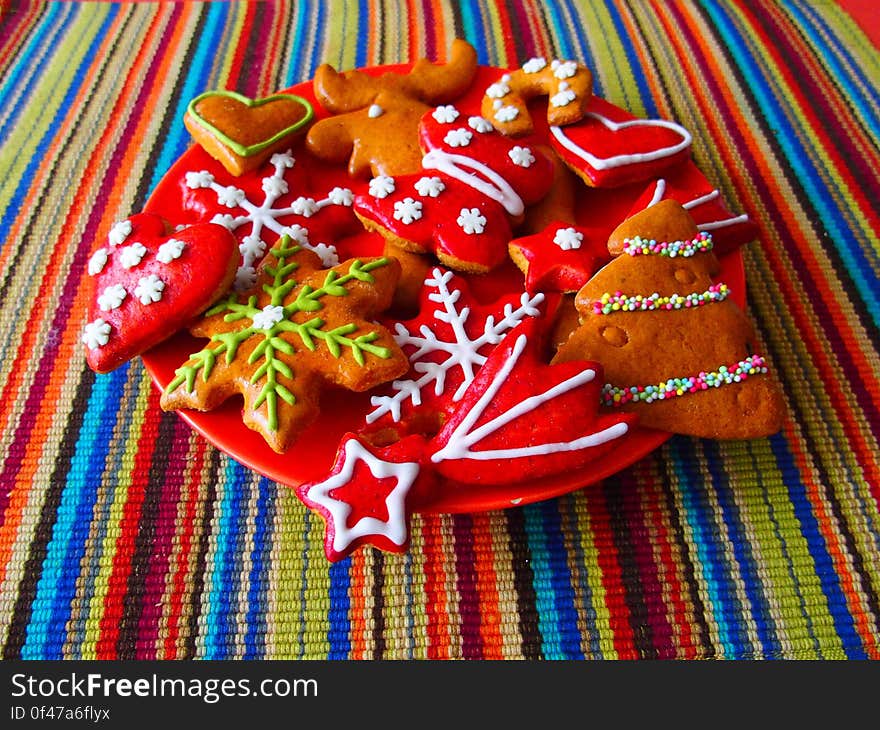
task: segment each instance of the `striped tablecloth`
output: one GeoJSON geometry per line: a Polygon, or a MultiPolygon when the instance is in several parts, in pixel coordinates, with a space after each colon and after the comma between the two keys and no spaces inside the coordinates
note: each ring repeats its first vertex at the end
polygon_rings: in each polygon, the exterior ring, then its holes
{"type": "Polygon", "coordinates": [[[854,21],[832,1],[501,2],[44,3],[11,1],[0,20],[0,173],[0,644],[5,658],[879,658],[880,638],[880,329],[880,220],[880,57],[854,21]],[[162,175],[191,142],[181,120],[188,100],[207,88],[230,88],[254,97],[309,79],[321,61],[343,68],[444,57],[454,36],[474,43],[482,63],[511,67],[534,55],[581,59],[594,70],[596,93],[640,116],[674,118],[694,132],[693,158],[731,204],[757,221],[761,238],[744,249],[750,313],[758,324],[761,347],[782,379],[789,414],[779,435],[748,442],[718,442],[676,437],[630,468],[590,488],[532,505],[487,513],[413,516],[411,550],[400,556],[365,549],[334,565],[323,558],[323,521],[299,503],[292,491],[242,467],[159,407],[158,396],[140,360],[100,377],[86,368],[80,338],[86,315],[85,265],[92,245],[114,222],[139,210],[162,175]]]}

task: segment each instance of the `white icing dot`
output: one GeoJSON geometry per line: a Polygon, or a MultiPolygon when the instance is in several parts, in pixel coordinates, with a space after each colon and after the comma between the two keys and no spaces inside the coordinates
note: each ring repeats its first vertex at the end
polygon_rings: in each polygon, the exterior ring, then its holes
{"type": "Polygon", "coordinates": [[[270,158],[271,164],[277,168],[292,168],[295,164],[295,160],[289,151],[285,153],[276,153],[270,158]]]}
{"type": "Polygon", "coordinates": [[[555,107],[562,107],[567,105],[575,100],[576,96],[575,92],[569,89],[565,89],[558,92],[551,97],[550,100],[551,105],[555,107]]]}
{"type": "Polygon", "coordinates": [[[277,305],[266,305],[262,310],[254,315],[252,319],[254,329],[269,330],[284,318],[284,310],[283,306],[277,305]]]}
{"type": "Polygon", "coordinates": [[[458,217],[457,222],[464,232],[468,234],[483,234],[487,220],[480,212],[479,208],[462,208],[458,217]]]}
{"type": "Polygon", "coordinates": [[[350,207],[353,203],[354,196],[351,189],[339,187],[335,187],[328,192],[328,199],[332,204],[350,207]]]}
{"type": "Polygon", "coordinates": [[[494,115],[495,118],[500,122],[504,123],[513,121],[519,114],[518,108],[509,105],[498,108],[494,115]]]}
{"type": "Polygon", "coordinates": [[[468,125],[475,131],[481,134],[491,133],[494,129],[492,123],[480,116],[471,116],[468,121],[468,125]]]}
{"type": "Polygon", "coordinates": [[[209,172],[202,170],[204,171],[191,171],[186,173],[185,178],[185,183],[189,189],[209,188],[214,182],[214,178],[209,172]]]}
{"type": "Polygon", "coordinates": [[[414,185],[415,188],[420,195],[424,197],[429,197],[436,198],[445,189],[445,185],[439,177],[426,177],[419,178],[414,185]]]}
{"type": "Polygon", "coordinates": [[[447,124],[455,122],[459,115],[459,111],[452,105],[444,105],[436,108],[431,116],[439,123],[447,124]]]}
{"type": "Polygon", "coordinates": [[[243,238],[239,245],[239,251],[243,258],[252,261],[261,258],[265,252],[267,245],[260,237],[253,234],[250,234],[243,238]]]}
{"type": "Polygon", "coordinates": [[[564,62],[557,62],[553,68],[555,77],[559,79],[564,79],[574,77],[577,72],[577,63],[574,61],[568,61],[564,62]]]}
{"type": "Polygon", "coordinates": [[[235,217],[229,214],[221,214],[217,213],[211,218],[210,222],[216,224],[221,225],[231,231],[235,230],[237,223],[235,217]]]}
{"type": "Polygon", "coordinates": [[[372,119],[380,117],[384,114],[384,109],[380,105],[376,104],[372,104],[368,110],[368,117],[372,119]]]}
{"type": "Polygon", "coordinates": [[[106,287],[102,293],[98,296],[97,301],[99,308],[103,311],[110,311],[119,307],[127,295],[125,288],[120,284],[115,284],[106,287]]]}
{"type": "Polygon", "coordinates": [[[106,345],[108,343],[111,330],[111,325],[101,318],[98,318],[93,321],[86,324],[82,337],[82,341],[90,349],[94,350],[106,345]]]}
{"type": "Polygon", "coordinates": [[[132,232],[132,225],[129,219],[115,223],[112,227],[108,235],[108,239],[111,245],[116,246],[122,243],[132,232]]]}
{"type": "Polygon", "coordinates": [[[280,232],[280,235],[288,235],[296,244],[304,245],[309,243],[309,233],[308,229],[298,224],[294,224],[292,225],[283,227],[280,232]]]}
{"type": "Polygon", "coordinates": [[[451,147],[464,147],[469,145],[473,137],[473,133],[467,129],[463,128],[458,128],[448,132],[444,138],[444,142],[451,147]]]}
{"type": "Polygon", "coordinates": [[[108,260],[108,251],[103,248],[98,248],[93,254],[89,260],[88,265],[88,274],[94,276],[102,271],[108,260]]]}
{"type": "Polygon", "coordinates": [[[169,264],[173,260],[178,259],[181,255],[186,245],[183,241],[176,239],[170,239],[159,247],[156,257],[158,261],[165,264],[169,264]]]}
{"type": "Polygon", "coordinates": [[[291,209],[296,215],[300,215],[308,218],[315,214],[319,209],[316,201],[312,198],[302,196],[293,201],[291,205],[291,209]]]}
{"type": "Polygon", "coordinates": [[[535,158],[530,149],[526,147],[523,147],[516,145],[509,151],[508,155],[513,162],[517,165],[526,168],[530,167],[535,162],[535,158]]]}
{"type": "Polygon", "coordinates": [[[530,58],[526,63],[523,64],[522,69],[526,74],[531,74],[539,72],[545,68],[547,64],[546,59],[541,57],[530,58]]]}
{"type": "Polygon", "coordinates": [[[369,194],[374,197],[382,199],[394,192],[396,186],[394,178],[387,176],[378,176],[370,180],[369,187],[369,194]]]}
{"type": "Polygon", "coordinates": [[[132,268],[140,263],[147,251],[145,247],[139,242],[135,242],[121,249],[119,253],[119,259],[122,266],[127,269],[132,268]]]}
{"type": "Polygon", "coordinates": [[[257,279],[256,271],[254,265],[241,265],[236,272],[234,287],[237,291],[245,291],[254,287],[256,283],[257,279]]]}
{"type": "Polygon", "coordinates": [[[160,301],[166,284],[154,274],[140,278],[134,292],[135,295],[143,305],[148,305],[160,301]]]}
{"type": "Polygon", "coordinates": [[[567,228],[561,228],[557,230],[554,236],[553,242],[563,250],[579,249],[583,240],[583,234],[572,227],[567,228]]]}
{"type": "Polygon", "coordinates": [[[326,268],[332,267],[338,265],[340,262],[337,250],[334,245],[323,243],[318,243],[310,248],[321,260],[322,266],[326,268]]]}
{"type": "Polygon", "coordinates": [[[289,191],[289,187],[286,181],[280,177],[271,176],[263,178],[261,188],[266,194],[277,197],[281,195],[285,194],[289,191]]]}
{"type": "Polygon", "coordinates": [[[500,99],[507,95],[511,90],[507,84],[503,82],[497,82],[490,85],[486,90],[485,95],[493,99],[500,99]]]}
{"type": "Polygon", "coordinates": [[[246,199],[244,191],[233,186],[225,186],[216,191],[217,193],[218,203],[230,208],[237,207],[246,199]]]}
{"type": "Polygon", "coordinates": [[[394,210],[393,217],[405,224],[409,224],[422,218],[422,203],[410,197],[394,203],[394,210]]]}

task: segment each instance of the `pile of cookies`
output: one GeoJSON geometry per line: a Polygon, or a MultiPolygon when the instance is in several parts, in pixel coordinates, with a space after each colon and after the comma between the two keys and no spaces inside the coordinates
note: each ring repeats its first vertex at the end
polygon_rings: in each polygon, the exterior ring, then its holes
{"type": "Polygon", "coordinates": [[[116,224],[90,257],[87,274],[94,293],[83,337],[88,365],[106,373],[185,329],[203,344],[180,363],[161,396],[162,409],[209,411],[240,395],[243,421],[276,452],[286,454],[317,418],[327,389],[370,393],[370,406],[357,429],[344,434],[326,478],[296,486],[300,499],[327,520],[326,554],[336,561],[364,543],[399,552],[407,546],[410,499],[449,480],[461,485],[524,482],[587,467],[623,444],[635,428],[718,439],[755,438],[779,430],[784,412],[781,391],[757,345],[754,328],[721,273],[719,258],[757,235],[749,216],[733,214],[690,159],[691,134],[676,122],[637,118],[593,95],[591,71],[577,61],[534,58],[512,71],[479,67],[473,46],[456,39],[445,64],[423,60],[408,68],[338,71],[319,67],[308,94],[279,93],[256,101],[229,91],[208,91],[191,101],[184,120],[197,145],[168,173],[149,209],[116,224]]]}

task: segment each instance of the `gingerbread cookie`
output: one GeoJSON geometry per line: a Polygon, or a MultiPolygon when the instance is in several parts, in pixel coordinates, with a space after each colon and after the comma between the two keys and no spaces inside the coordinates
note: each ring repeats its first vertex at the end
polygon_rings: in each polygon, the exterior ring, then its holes
{"type": "Polygon", "coordinates": [[[594,187],[613,187],[660,177],[664,171],[688,159],[692,138],[689,131],[675,122],[659,119],[639,119],[599,98],[593,97],[581,122],[564,127],[554,126],[550,127],[551,142],[558,154],[587,185],[594,187]]]}
{"type": "Polygon", "coordinates": [[[550,62],[543,58],[531,58],[520,68],[504,74],[486,89],[481,106],[481,114],[506,135],[520,137],[532,133],[535,128],[528,109],[529,101],[539,97],[547,97],[547,122],[553,126],[569,125],[582,119],[592,95],[592,74],[588,68],[574,61],[554,60],[550,62]]]}
{"type": "Polygon", "coordinates": [[[89,308],[88,321],[82,339],[87,349],[87,363],[98,373],[108,372],[163,341],[194,319],[226,292],[232,283],[236,268],[237,254],[236,240],[223,227],[212,224],[199,224],[171,233],[165,221],[155,215],[142,213],[113,225],[107,243],[95,249],[88,262],[88,274],[94,292],[89,308]]]}
{"type": "Polygon", "coordinates": [[[317,121],[309,131],[306,140],[308,150],[318,158],[332,164],[347,163],[349,174],[355,178],[403,175],[419,171],[422,156],[418,133],[419,121],[431,107],[453,101],[469,88],[477,68],[476,50],[466,41],[455,39],[452,44],[449,63],[435,64],[425,59],[418,61],[408,73],[387,72],[377,76],[355,70],[340,74],[327,64],[318,67],[314,81],[315,95],[325,109],[334,115],[317,121]]]}
{"type": "Polygon", "coordinates": [[[603,404],[608,408],[637,414],[642,425],[674,433],[717,439],[753,438],[772,434],[780,429],[784,412],[781,390],[758,350],[754,329],[746,314],[730,299],[727,284],[715,280],[721,266],[711,250],[711,234],[701,233],[685,210],[673,201],[664,201],[631,218],[611,238],[609,249],[622,252],[591,279],[576,295],[580,324],[560,348],[552,362],[592,359],[602,363],[606,381],[602,393],[603,404]]]}
{"type": "Polygon", "coordinates": [[[527,207],[544,197],[552,183],[552,162],[539,150],[502,135],[482,117],[465,115],[452,105],[444,105],[426,114],[420,124],[421,143],[425,151],[420,174],[396,177],[382,176],[372,179],[367,194],[356,195],[354,209],[367,229],[376,231],[403,249],[418,252],[432,252],[448,267],[471,273],[486,273],[505,261],[513,222],[521,220],[527,207]]]}
{"type": "Polygon", "coordinates": [[[320,260],[285,235],[261,264],[256,287],[248,293],[234,294],[208,311],[192,329],[193,335],[209,339],[206,345],[178,368],[162,395],[161,406],[167,410],[186,408],[211,411],[237,392],[244,396],[244,423],[260,433],[273,450],[284,453],[301,431],[317,416],[321,391],[330,385],[362,392],[404,374],[409,363],[387,329],[370,320],[389,306],[400,271],[397,261],[385,258],[351,259],[330,269],[320,269],[320,260]]]}
{"type": "Polygon", "coordinates": [[[196,142],[235,176],[260,167],[275,152],[289,148],[296,136],[304,132],[314,115],[313,107],[305,98],[291,94],[277,94],[264,98],[252,99],[233,91],[207,91],[194,98],[187,107],[184,123],[196,142]]]}

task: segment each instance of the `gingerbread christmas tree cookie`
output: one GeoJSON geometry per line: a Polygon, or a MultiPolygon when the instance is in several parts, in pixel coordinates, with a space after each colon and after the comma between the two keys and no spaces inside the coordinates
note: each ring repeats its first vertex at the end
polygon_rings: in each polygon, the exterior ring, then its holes
{"type": "Polygon", "coordinates": [[[622,253],[600,271],[577,293],[576,304],[581,322],[555,355],[554,362],[593,358],[603,365],[606,383],[601,394],[606,407],[638,414],[641,425],[681,434],[720,439],[754,438],[771,434],[780,429],[784,410],[780,388],[757,347],[755,331],[745,312],[731,299],[725,282],[715,280],[721,266],[711,250],[711,234],[701,233],[685,210],[673,201],[664,201],[631,218],[610,237],[609,251],[622,253]]]}
{"type": "Polygon", "coordinates": [[[255,289],[232,296],[214,307],[191,329],[195,336],[208,338],[207,344],[180,366],[163,393],[160,403],[165,410],[184,408],[212,410],[237,393],[244,397],[243,421],[260,433],[275,452],[284,452],[317,415],[320,393],[327,387],[336,386],[360,392],[400,376],[409,368],[407,359],[386,329],[370,320],[389,306],[400,271],[397,261],[387,258],[351,259],[329,269],[321,269],[319,257],[283,236],[261,265],[255,289]]]}

